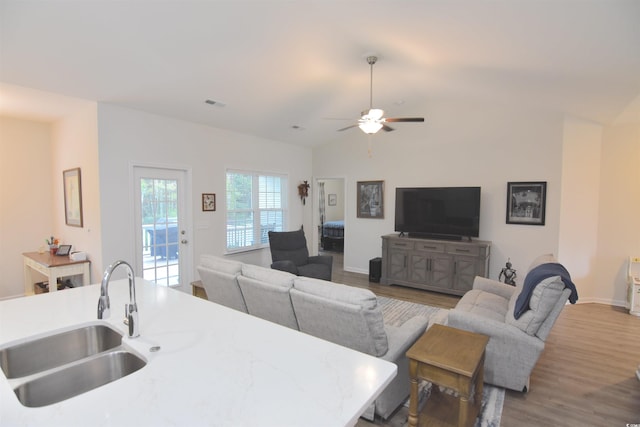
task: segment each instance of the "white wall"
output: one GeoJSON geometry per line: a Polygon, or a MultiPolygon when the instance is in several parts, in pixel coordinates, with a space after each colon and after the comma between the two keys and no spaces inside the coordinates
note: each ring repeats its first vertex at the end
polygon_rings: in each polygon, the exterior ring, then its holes
{"type": "Polygon", "coordinates": [[[562,179],[559,248],[557,256],[568,269],[574,282],[579,286],[581,302],[590,301],[597,293],[597,283],[595,277],[597,261],[598,235],[598,222],[600,206],[601,162],[603,127],[598,124],[570,117],[566,117],[564,127],[564,139],[562,159],[562,179]]]}
{"type": "Polygon", "coordinates": [[[0,116],[0,299],[22,296],[24,292],[23,265],[22,253],[36,251],[45,244],[45,240],[54,230],[54,220],[52,186],[54,175],[52,171],[51,124],[0,116]]]}
{"type": "Polygon", "coordinates": [[[53,180],[54,184],[51,190],[53,195],[54,228],[53,233],[61,239],[61,243],[72,244],[72,251],[85,251],[91,261],[91,283],[99,282],[103,271],[100,234],[101,223],[100,212],[98,159],[98,144],[97,107],[96,103],[88,102],[84,106],[67,115],[53,124],[52,133],[52,146],[53,180]],[[82,209],[83,213],[83,227],[66,226],[65,217],[63,177],[63,171],[77,167],[81,168],[82,209]]]}
{"type": "Polygon", "coordinates": [[[596,285],[592,297],[595,301],[608,302],[623,306],[626,299],[626,281],[627,261],[629,256],[640,256],[640,123],[605,127],[602,141],[601,186],[600,212],[598,227],[598,244],[597,253],[598,263],[596,271],[596,285]]]}
{"type": "Polygon", "coordinates": [[[73,250],[86,250],[92,262],[91,275],[94,282],[101,276],[100,230],[97,145],[97,130],[96,103],[77,101],[64,117],[51,123],[4,117],[0,118],[0,234],[1,271],[0,278],[0,299],[24,295],[24,286],[22,252],[38,251],[52,233],[64,243],[73,245],[73,250]],[[84,228],[70,227],[65,224],[63,182],[63,170],[81,167],[84,228]]]}
{"type": "Polygon", "coordinates": [[[317,182],[325,182],[325,221],[329,221],[344,220],[344,211],[345,207],[344,202],[344,179],[322,179],[317,182]],[[329,206],[329,194],[336,194],[336,204],[333,206],[329,206]]]}
{"type": "Polygon", "coordinates": [[[396,131],[377,135],[372,138],[372,158],[367,155],[367,137],[356,128],[343,140],[314,149],[313,168],[315,176],[345,176],[347,189],[345,200],[348,225],[345,231],[345,266],[346,270],[367,273],[369,259],[381,255],[381,235],[394,232],[395,187],[405,186],[482,186],[480,239],[492,241],[490,271],[490,276],[496,278],[509,257],[522,276],[533,259],[540,253],[558,253],[558,248],[563,132],[563,116],[504,108],[494,105],[486,105],[440,100],[424,113],[428,120],[423,124],[396,124],[396,131]],[[506,224],[506,190],[508,181],[546,181],[548,186],[546,226],[515,225],[506,224]],[[355,218],[356,181],[381,180],[385,180],[384,219],[365,219],[355,218]]]}
{"type": "MultiPolygon", "coordinates": [[[[311,149],[299,147],[156,115],[106,104],[99,104],[100,170],[100,185],[103,255],[104,262],[109,263],[117,259],[134,260],[133,208],[130,197],[130,170],[132,162],[189,168],[192,172],[192,220],[191,226],[194,262],[192,276],[197,279],[195,268],[201,254],[223,255],[225,248],[225,174],[227,168],[254,170],[287,174],[289,179],[289,229],[297,229],[303,224],[308,231],[312,226],[312,202],[303,206],[297,194],[297,185],[304,180],[311,181],[311,149]],[[201,212],[201,193],[216,193],[218,209],[214,212],[201,212]]],[[[237,259],[267,266],[271,263],[270,252],[266,249],[234,255],[237,259]]]]}
{"type": "Polygon", "coordinates": [[[394,188],[400,186],[447,186],[478,185],[482,187],[480,239],[492,241],[490,275],[495,279],[509,256],[518,273],[518,281],[522,282],[531,261],[541,253],[554,253],[570,272],[580,294],[580,302],[598,302],[624,306],[626,297],[626,271],[628,255],[640,255],[640,123],[636,122],[605,126],[571,117],[490,105],[477,105],[452,101],[434,100],[424,125],[397,124],[395,132],[383,133],[372,138],[373,157],[367,157],[367,137],[356,129],[342,141],[315,148],[313,162],[314,174],[320,176],[345,175],[347,180],[346,208],[349,225],[346,230],[345,269],[365,273],[368,268],[368,260],[380,254],[380,235],[393,232],[394,188]],[[506,186],[509,181],[547,181],[546,226],[510,225],[505,222],[506,186]],[[357,180],[385,180],[385,219],[377,220],[356,218],[354,203],[357,180]]]}

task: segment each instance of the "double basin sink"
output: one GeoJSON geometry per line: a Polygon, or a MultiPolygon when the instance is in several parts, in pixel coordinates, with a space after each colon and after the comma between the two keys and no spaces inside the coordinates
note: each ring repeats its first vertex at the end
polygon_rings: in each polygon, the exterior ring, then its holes
{"type": "Polygon", "coordinates": [[[123,334],[104,323],[94,323],[87,325],[0,347],[0,366],[20,402],[27,407],[40,407],[63,401],[124,377],[143,368],[146,364],[145,360],[122,343],[123,334]]]}

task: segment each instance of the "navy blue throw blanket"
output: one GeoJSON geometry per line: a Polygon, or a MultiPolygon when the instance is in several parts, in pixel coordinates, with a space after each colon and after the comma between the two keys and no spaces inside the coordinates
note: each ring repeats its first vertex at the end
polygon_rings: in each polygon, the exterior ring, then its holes
{"type": "Polygon", "coordinates": [[[571,293],[568,300],[573,304],[578,300],[577,290],[568,272],[565,267],[558,263],[545,263],[533,268],[527,275],[523,284],[523,288],[516,301],[514,313],[515,320],[530,308],[529,305],[530,299],[535,288],[542,280],[559,275],[566,288],[571,288],[571,293]]]}

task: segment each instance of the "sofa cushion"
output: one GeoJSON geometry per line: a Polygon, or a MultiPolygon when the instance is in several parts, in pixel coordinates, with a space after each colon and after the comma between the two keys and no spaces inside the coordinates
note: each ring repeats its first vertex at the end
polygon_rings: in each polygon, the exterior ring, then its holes
{"type": "Polygon", "coordinates": [[[207,268],[229,274],[236,274],[240,273],[242,267],[242,263],[237,261],[232,260],[228,260],[217,256],[204,254],[205,255],[201,255],[200,261],[200,265],[207,268]]]}
{"type": "Polygon", "coordinates": [[[243,275],[238,275],[238,283],[244,297],[248,313],[255,316],[293,329],[298,330],[298,326],[293,309],[290,296],[290,289],[293,285],[293,281],[287,282],[283,281],[273,284],[263,279],[259,280],[243,275]]]}
{"type": "Polygon", "coordinates": [[[291,293],[291,297],[300,330],[314,336],[375,356],[383,356],[388,350],[388,343],[381,309],[378,305],[376,296],[371,291],[316,279],[300,277],[296,277],[291,293]]]}
{"type": "Polygon", "coordinates": [[[246,304],[237,280],[238,274],[232,274],[206,267],[201,265],[196,268],[198,272],[208,300],[237,310],[246,313],[247,309],[246,304]]]}
{"type": "Polygon", "coordinates": [[[242,264],[242,275],[257,280],[267,282],[275,286],[283,286],[288,288],[292,286],[293,281],[296,276],[290,273],[278,270],[271,269],[256,265],[248,264],[242,264]]]}
{"type": "Polygon", "coordinates": [[[500,322],[504,322],[508,307],[509,300],[499,295],[476,289],[472,289],[466,293],[457,303],[455,309],[464,311],[470,313],[476,314],[483,317],[492,319],[500,322]]]}
{"type": "Polygon", "coordinates": [[[553,276],[543,280],[536,285],[531,295],[529,303],[529,310],[525,311],[517,320],[514,316],[516,303],[519,293],[515,293],[510,300],[505,320],[507,324],[512,325],[532,336],[536,334],[541,325],[545,320],[553,309],[562,295],[565,285],[559,276],[553,276]]]}

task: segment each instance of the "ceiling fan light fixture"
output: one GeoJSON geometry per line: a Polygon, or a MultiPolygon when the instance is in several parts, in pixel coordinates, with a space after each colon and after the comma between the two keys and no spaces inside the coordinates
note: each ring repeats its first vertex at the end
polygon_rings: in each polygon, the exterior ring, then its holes
{"type": "Polygon", "coordinates": [[[362,118],[366,120],[379,120],[383,117],[384,113],[385,112],[381,109],[376,109],[372,108],[368,110],[368,111],[362,118]]]}
{"type": "Polygon", "coordinates": [[[364,133],[369,134],[374,134],[378,132],[383,126],[384,125],[380,122],[375,120],[364,120],[359,123],[359,127],[364,133]]]}

